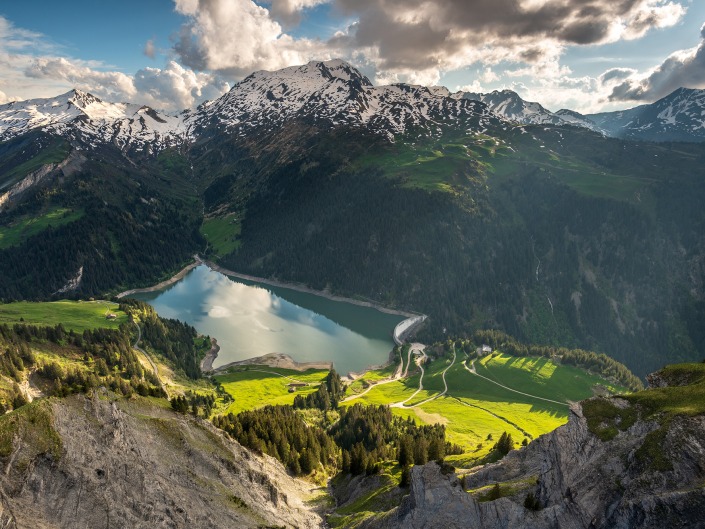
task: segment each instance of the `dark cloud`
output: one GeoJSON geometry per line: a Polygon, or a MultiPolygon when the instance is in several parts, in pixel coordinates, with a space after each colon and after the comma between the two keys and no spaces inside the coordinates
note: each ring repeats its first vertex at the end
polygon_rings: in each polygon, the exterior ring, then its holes
{"type": "Polygon", "coordinates": [[[635,73],[635,70],[630,68],[613,68],[606,71],[600,75],[599,79],[601,84],[605,84],[609,82],[609,81],[625,79],[631,76],[635,73]]]}
{"type": "Polygon", "coordinates": [[[389,65],[413,66],[411,59],[433,61],[432,57],[443,51],[450,52],[463,46],[481,46],[524,45],[528,43],[548,40],[559,44],[591,44],[641,35],[650,28],[662,26],[666,19],[678,18],[682,13],[682,8],[672,1],[658,0],[550,0],[533,3],[516,0],[438,0],[431,2],[424,0],[336,0],[336,5],[346,14],[359,16],[359,23],[350,37],[357,46],[378,46],[382,59],[389,65]]]}
{"type": "Polygon", "coordinates": [[[702,40],[699,46],[691,50],[687,50],[675,53],[669,57],[646,78],[628,78],[613,88],[612,92],[609,97],[609,101],[637,101],[642,100],[651,101],[656,100],[669,94],[680,87],[695,88],[705,88],[705,32],[701,31],[702,40]]]}

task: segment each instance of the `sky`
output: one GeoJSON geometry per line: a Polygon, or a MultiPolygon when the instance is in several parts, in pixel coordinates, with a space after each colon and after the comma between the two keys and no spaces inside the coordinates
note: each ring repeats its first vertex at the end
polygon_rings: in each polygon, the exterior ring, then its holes
{"type": "Polygon", "coordinates": [[[127,101],[175,112],[218,97],[253,71],[277,69],[316,60],[342,58],[360,69],[375,85],[404,82],[477,92],[511,89],[527,100],[539,102],[551,110],[567,108],[586,113],[627,108],[657,100],[681,86],[705,89],[705,0],[126,0],[106,2],[91,0],[0,0],[0,102],[55,96],[76,87],[110,101],[127,101]]]}

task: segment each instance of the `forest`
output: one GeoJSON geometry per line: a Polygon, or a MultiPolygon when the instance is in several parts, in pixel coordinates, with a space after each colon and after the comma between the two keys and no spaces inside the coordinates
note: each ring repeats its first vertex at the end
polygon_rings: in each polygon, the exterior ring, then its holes
{"type": "Polygon", "coordinates": [[[27,404],[17,385],[22,380],[25,371],[36,368],[35,372],[40,378],[39,384],[45,395],[63,397],[75,393],[85,393],[102,386],[119,395],[130,396],[135,393],[144,396],[167,397],[153,372],[144,370],[132,347],[130,333],[126,330],[95,329],[77,333],[65,330],[62,325],[45,327],[16,324],[12,326],[1,324],[0,329],[0,373],[16,382],[11,391],[0,397],[0,408],[3,412],[27,404]],[[38,361],[32,347],[45,348],[47,343],[61,351],[61,355],[75,360],[69,363],[53,360],[38,361]]]}
{"type": "Polygon", "coordinates": [[[151,349],[173,364],[177,369],[181,369],[188,378],[197,379],[201,377],[200,361],[211,346],[209,337],[199,336],[194,327],[179,320],[159,317],[151,305],[140,301],[128,298],[120,300],[120,309],[134,320],[140,323],[143,346],[151,349]]]}
{"type": "MultiPolygon", "coordinates": [[[[696,230],[705,226],[705,215],[699,205],[705,197],[705,185],[695,177],[704,153],[697,145],[681,156],[673,149],[658,178],[646,180],[637,193],[649,202],[604,196],[605,192],[585,192],[567,183],[563,167],[532,163],[533,152],[522,153],[529,160],[487,160],[484,169],[470,163],[462,170],[466,183],[461,197],[416,186],[416,174],[387,176],[370,161],[363,167],[352,162],[364,147],[367,159],[380,155],[381,150],[348,130],[345,137],[303,142],[302,154],[272,161],[274,154],[250,155],[243,164],[230,166],[231,172],[214,179],[205,192],[207,208],[243,215],[239,249],[221,259],[223,266],[257,276],[290,280],[353,297],[372,299],[393,307],[423,312],[430,316],[420,340],[428,342],[442,338],[444,329],[452,335],[470,337],[476,329],[497,329],[525,342],[604,352],[642,376],[666,362],[700,358],[705,351],[704,308],[701,289],[689,270],[698,270],[698,255],[705,253],[705,243],[696,230]],[[334,145],[344,141],[345,151],[334,145]]],[[[592,171],[633,172],[619,152],[625,145],[617,140],[596,139],[593,135],[568,130],[561,131],[589,180],[592,171]]],[[[634,144],[633,150],[646,156],[648,145],[634,144]]]]}
{"type": "Polygon", "coordinates": [[[197,197],[187,195],[188,184],[177,167],[162,160],[166,156],[138,165],[126,164],[123,156],[115,148],[105,147],[90,160],[84,161],[79,171],[29,190],[16,206],[0,211],[0,226],[12,226],[60,208],[83,212],[79,218],[67,224],[49,226],[38,233],[20,240],[18,244],[0,250],[0,300],[45,300],[55,298],[87,299],[157,282],[184,265],[206,244],[199,232],[201,220],[197,197]],[[74,289],[62,290],[70,280],[77,277],[82,270],[80,283],[74,289]]]}

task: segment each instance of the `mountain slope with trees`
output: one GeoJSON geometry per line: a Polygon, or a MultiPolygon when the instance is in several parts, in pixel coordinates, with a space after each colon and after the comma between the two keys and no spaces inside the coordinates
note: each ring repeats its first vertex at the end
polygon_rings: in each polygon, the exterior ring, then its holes
{"type": "Polygon", "coordinates": [[[0,299],[45,299],[57,296],[87,297],[156,282],[182,266],[198,251],[228,268],[254,275],[286,280],[429,314],[424,340],[472,334],[477,329],[498,329],[526,342],[599,351],[622,361],[642,376],[669,361],[695,359],[705,351],[705,230],[703,166],[705,147],[697,143],[650,143],[610,139],[588,129],[567,125],[515,123],[492,112],[485,103],[457,97],[442,89],[397,85],[377,88],[346,63],[332,61],[250,76],[221,99],[179,119],[189,133],[150,151],[69,133],[61,138],[34,130],[1,143],[0,184],[11,189],[0,214],[4,244],[0,242],[0,299]],[[34,218],[37,228],[26,229],[34,218]]]}

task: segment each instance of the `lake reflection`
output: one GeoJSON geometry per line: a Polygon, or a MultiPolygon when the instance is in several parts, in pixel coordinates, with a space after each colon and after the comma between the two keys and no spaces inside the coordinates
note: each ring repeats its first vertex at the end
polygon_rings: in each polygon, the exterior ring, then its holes
{"type": "Polygon", "coordinates": [[[343,374],[386,362],[389,352],[394,345],[391,336],[392,330],[403,317],[383,313],[374,309],[330,300],[310,294],[237,280],[214,271],[203,265],[192,270],[182,280],[162,291],[134,295],[134,297],[150,303],[162,317],[179,319],[192,325],[200,332],[216,338],[221,348],[214,368],[232,362],[275,352],[288,354],[297,361],[333,361],[336,369],[343,374]]]}

